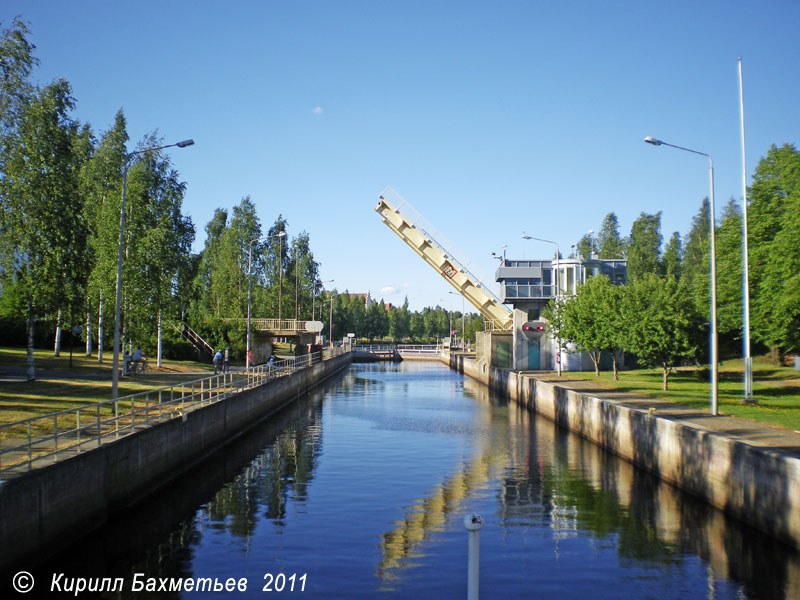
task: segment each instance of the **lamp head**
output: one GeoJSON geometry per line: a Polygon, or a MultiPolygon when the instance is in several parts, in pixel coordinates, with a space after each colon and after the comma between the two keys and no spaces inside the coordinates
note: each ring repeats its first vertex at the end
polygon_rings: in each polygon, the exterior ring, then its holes
{"type": "Polygon", "coordinates": [[[193,139],[187,139],[189,140],[184,140],[176,143],[175,145],[180,148],[182,148],[193,145],[195,143],[193,139]]]}
{"type": "Polygon", "coordinates": [[[663,142],[650,136],[648,136],[643,140],[647,143],[651,144],[655,146],[659,146],[663,144],[663,142]]]}

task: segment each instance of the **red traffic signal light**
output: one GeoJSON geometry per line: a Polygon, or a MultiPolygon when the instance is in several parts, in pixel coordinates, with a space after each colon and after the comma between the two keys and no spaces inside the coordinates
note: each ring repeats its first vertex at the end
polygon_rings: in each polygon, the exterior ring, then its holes
{"type": "Polygon", "coordinates": [[[521,328],[523,335],[531,341],[536,341],[544,335],[546,331],[546,323],[542,321],[528,321],[523,324],[521,328]]]}

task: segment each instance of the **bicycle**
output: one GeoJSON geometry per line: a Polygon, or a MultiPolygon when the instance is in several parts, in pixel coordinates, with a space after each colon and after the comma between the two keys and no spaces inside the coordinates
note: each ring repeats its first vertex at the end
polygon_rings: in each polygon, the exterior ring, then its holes
{"type": "Polygon", "coordinates": [[[131,376],[141,375],[146,373],[149,369],[149,364],[147,359],[141,359],[137,361],[132,361],[128,367],[128,371],[131,376]]]}

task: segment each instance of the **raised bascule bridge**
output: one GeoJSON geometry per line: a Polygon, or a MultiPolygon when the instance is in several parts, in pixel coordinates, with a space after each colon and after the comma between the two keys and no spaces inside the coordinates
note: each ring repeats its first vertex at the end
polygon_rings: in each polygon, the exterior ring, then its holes
{"type": "Polygon", "coordinates": [[[486,331],[478,336],[476,347],[478,363],[485,369],[489,364],[515,367],[528,364],[528,355],[533,345],[539,353],[539,339],[531,340],[529,335],[523,334],[523,328],[527,320],[527,314],[519,310],[513,310],[504,304],[485,282],[486,278],[478,274],[478,270],[440,233],[415,209],[391,187],[386,187],[380,195],[375,211],[380,215],[382,222],[460,294],[476,308],[485,319],[486,331]]]}

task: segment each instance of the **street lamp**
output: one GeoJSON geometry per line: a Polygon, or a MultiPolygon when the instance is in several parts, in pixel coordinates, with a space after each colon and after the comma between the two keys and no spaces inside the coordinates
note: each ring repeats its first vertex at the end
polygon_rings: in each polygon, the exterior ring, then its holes
{"type": "Polygon", "coordinates": [[[447,293],[454,295],[461,296],[462,302],[462,328],[461,332],[462,338],[461,343],[462,341],[462,347],[465,351],[466,347],[465,340],[465,305],[464,301],[465,299],[464,295],[457,292],[450,291],[447,293]]]}
{"type": "Polygon", "coordinates": [[[282,257],[282,242],[283,236],[279,238],[278,270],[279,274],[279,319],[278,328],[281,329],[282,311],[282,264],[283,266],[282,257]]]}
{"type": "Polygon", "coordinates": [[[246,368],[250,368],[251,338],[251,308],[252,286],[252,271],[251,267],[252,251],[252,244],[258,241],[277,237],[281,238],[285,236],[285,231],[280,231],[278,234],[262,236],[254,239],[249,242],[248,261],[248,299],[247,322],[246,349],[246,368]]]}
{"type": "Polygon", "coordinates": [[[753,380],[750,335],[750,303],[749,284],[748,233],[747,210],[747,186],[745,140],[742,74],[742,61],[740,56],[738,60],[739,82],[740,114],[742,157],[743,217],[743,266],[744,334],[743,343],[744,347],[745,383],[745,390],[744,403],[756,403],[752,394],[752,384],[753,380]]]}
{"type": "Polygon", "coordinates": [[[329,346],[333,348],[332,335],[332,308],[333,294],[332,291],[329,295],[329,346]]]}
{"type": "Polygon", "coordinates": [[[112,369],[112,400],[116,400],[118,396],[120,336],[122,275],[122,267],[124,243],[125,210],[126,200],[127,175],[131,159],[137,155],[173,147],[184,148],[195,144],[192,138],[175,143],[158,147],[154,147],[128,153],[124,156],[123,177],[123,185],[121,207],[120,229],[117,268],[115,314],[115,324],[112,369]]]}
{"type": "Polygon", "coordinates": [[[298,253],[297,255],[298,247],[298,243],[296,240],[294,246],[295,268],[296,279],[295,286],[295,322],[299,321],[299,272],[298,253]]]}
{"type": "Polygon", "coordinates": [[[312,286],[312,321],[315,320],[315,302],[316,288],[317,284],[322,285],[324,290],[324,284],[327,283],[334,282],[334,279],[330,280],[322,281],[318,282],[312,286]]]}
{"type": "Polygon", "coordinates": [[[715,218],[713,162],[711,156],[705,153],[672,144],[647,136],[643,141],[655,146],[667,146],[706,157],[709,162],[710,196],[710,284],[711,305],[710,332],[710,350],[712,367],[711,372],[711,396],[710,403],[712,415],[717,415],[718,411],[718,351],[716,305],[716,267],[715,244],[715,218]]]}
{"type": "MultiPolygon", "coordinates": [[[[526,235],[523,231],[522,239],[539,241],[555,245],[556,249],[556,271],[555,294],[555,301],[559,303],[560,289],[559,283],[560,279],[560,250],[557,242],[526,235]]],[[[557,355],[556,359],[558,376],[561,376],[561,338],[556,338],[557,346],[557,355]]]]}

